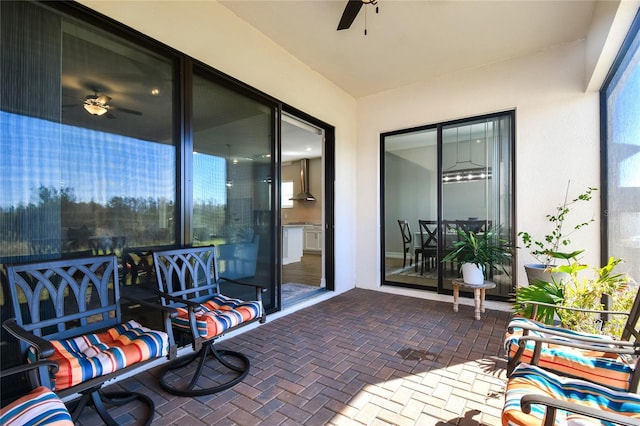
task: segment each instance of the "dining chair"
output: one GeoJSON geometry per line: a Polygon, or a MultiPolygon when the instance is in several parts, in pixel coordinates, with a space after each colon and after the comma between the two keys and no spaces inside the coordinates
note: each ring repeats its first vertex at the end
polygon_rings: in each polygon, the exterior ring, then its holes
{"type": "Polygon", "coordinates": [[[410,267],[413,263],[412,251],[413,247],[413,238],[409,224],[407,220],[398,220],[399,227],[400,227],[403,244],[403,269],[406,265],[407,255],[409,255],[410,267]]]}
{"type": "Polygon", "coordinates": [[[420,245],[415,249],[416,265],[416,271],[419,255],[423,256],[420,262],[420,270],[421,276],[424,272],[425,268],[429,269],[437,266],[438,245],[438,233],[439,231],[438,222],[433,220],[419,220],[420,240],[420,245]]]}

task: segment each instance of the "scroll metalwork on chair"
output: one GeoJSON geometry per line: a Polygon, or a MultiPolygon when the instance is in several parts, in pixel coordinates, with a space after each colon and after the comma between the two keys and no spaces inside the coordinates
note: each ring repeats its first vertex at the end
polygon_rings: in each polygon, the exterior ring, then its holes
{"type": "Polygon", "coordinates": [[[162,388],[171,393],[182,396],[199,396],[215,393],[229,388],[242,381],[250,370],[250,359],[242,353],[229,350],[218,350],[213,346],[216,339],[226,333],[257,321],[264,322],[266,317],[262,302],[262,292],[267,290],[260,285],[243,283],[228,279],[223,281],[237,285],[242,285],[255,292],[255,300],[247,301],[226,296],[220,293],[220,279],[218,275],[215,250],[214,246],[201,247],[154,252],[154,262],[158,283],[160,299],[164,305],[177,311],[177,315],[167,315],[165,319],[170,341],[174,343],[176,332],[189,337],[194,352],[171,361],[164,366],[160,374],[160,384],[162,388]],[[218,378],[203,374],[208,368],[214,368],[219,373],[218,378]]]}
{"type": "MultiPolygon", "coordinates": [[[[608,314],[625,315],[627,320],[620,338],[615,340],[609,336],[584,333],[544,324],[534,320],[525,318],[515,318],[510,322],[505,338],[505,346],[508,357],[507,373],[511,374],[519,363],[527,363],[558,372],[563,375],[581,378],[621,391],[638,392],[640,380],[640,372],[637,367],[640,359],[640,293],[637,293],[630,312],[595,311],[566,307],[562,309],[576,310],[586,312],[596,312],[602,315],[608,314]]],[[[547,305],[539,302],[529,302],[541,305],[547,305]]]]}
{"type": "MultiPolygon", "coordinates": [[[[167,355],[169,351],[167,333],[148,329],[134,320],[123,322],[120,303],[118,265],[116,255],[93,257],[8,266],[7,270],[11,300],[16,317],[8,319],[2,325],[19,340],[24,359],[33,362],[41,360],[54,361],[59,367],[51,383],[44,384],[52,388],[61,399],[80,393],[80,398],[68,404],[75,423],[83,409],[92,404],[106,425],[119,425],[108,411],[106,405],[124,405],[137,399],[148,407],[148,415],[143,422],[147,425],[151,423],[154,413],[154,402],[146,395],[135,392],[103,392],[102,387],[106,381],[128,373],[146,363],[167,355]]],[[[156,305],[160,309],[169,309],[156,305]]]]}

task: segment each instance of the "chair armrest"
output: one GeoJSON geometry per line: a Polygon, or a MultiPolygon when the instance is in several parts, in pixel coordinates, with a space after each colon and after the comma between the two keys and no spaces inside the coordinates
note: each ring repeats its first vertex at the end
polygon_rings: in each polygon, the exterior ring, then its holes
{"type": "Polygon", "coordinates": [[[47,358],[53,355],[54,349],[49,341],[28,331],[16,323],[15,318],[11,318],[3,321],[3,327],[11,334],[15,337],[30,344],[32,346],[36,348],[39,358],[47,358]]]}
{"type": "Polygon", "coordinates": [[[148,308],[161,310],[162,311],[167,312],[170,318],[174,318],[177,317],[178,313],[177,309],[159,304],[140,299],[134,297],[126,296],[121,296],[121,300],[125,300],[148,308]]]}
{"type": "MultiPolygon", "coordinates": [[[[202,308],[200,303],[178,297],[173,296],[167,293],[161,291],[157,289],[151,289],[154,293],[160,297],[164,298],[173,302],[183,304],[195,312],[199,312],[202,308]]],[[[174,307],[170,309],[175,309],[174,307]]]]}
{"type": "Polygon", "coordinates": [[[542,302],[524,300],[526,301],[518,301],[518,304],[524,305],[528,304],[541,306],[552,307],[558,309],[589,313],[597,313],[615,315],[623,315],[628,316],[630,312],[624,311],[617,311],[599,310],[571,307],[553,304],[542,302]]]}
{"type": "Polygon", "coordinates": [[[220,281],[228,282],[231,283],[239,285],[254,287],[255,288],[261,292],[264,293],[267,291],[267,287],[264,286],[260,284],[242,282],[233,279],[220,277],[220,281]]]}
{"type": "Polygon", "coordinates": [[[55,361],[46,360],[42,360],[31,363],[27,363],[0,371],[0,377],[6,377],[11,375],[45,367],[49,371],[53,374],[57,373],[59,366],[55,361]]]}
{"type": "MultiPolygon", "coordinates": [[[[597,345],[613,345],[621,347],[636,347],[639,345],[634,342],[617,340],[605,335],[601,337],[592,337],[589,335],[583,335],[571,333],[566,329],[559,327],[551,326],[539,327],[533,324],[524,324],[512,321],[509,324],[507,328],[509,333],[513,333],[515,328],[520,328],[526,331],[536,331],[547,334],[562,337],[593,343],[597,345]]],[[[526,332],[522,335],[527,336],[526,332]]],[[[558,342],[554,340],[553,342],[558,342]]]]}
{"type": "Polygon", "coordinates": [[[527,394],[522,397],[521,402],[522,411],[528,415],[531,411],[531,404],[541,404],[547,407],[544,424],[553,425],[556,409],[564,410],[575,413],[625,426],[636,426],[639,424],[638,420],[630,417],[615,413],[603,411],[599,409],[559,400],[546,396],[531,394],[527,394]]]}
{"type": "MultiPolygon", "coordinates": [[[[626,344],[625,347],[610,346],[607,344],[597,344],[591,345],[578,341],[579,342],[552,339],[535,336],[523,336],[518,339],[518,344],[520,347],[524,347],[528,341],[532,341],[536,343],[536,347],[543,343],[551,343],[558,346],[565,346],[590,351],[598,351],[610,353],[633,355],[637,355],[640,351],[640,343],[629,348],[626,344]]],[[[618,345],[619,341],[611,341],[613,345],[618,345]]]]}

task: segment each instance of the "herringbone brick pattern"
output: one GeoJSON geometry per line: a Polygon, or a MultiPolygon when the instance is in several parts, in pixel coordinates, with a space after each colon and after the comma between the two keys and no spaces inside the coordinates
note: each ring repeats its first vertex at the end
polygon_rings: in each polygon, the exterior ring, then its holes
{"type": "MultiPolygon", "coordinates": [[[[219,342],[216,346],[241,351],[252,359],[251,371],[245,381],[216,395],[194,398],[177,397],[160,390],[153,369],[110,386],[109,391],[122,387],[146,393],[152,397],[157,407],[153,425],[499,425],[505,382],[505,366],[502,339],[510,313],[488,310],[480,321],[473,320],[473,306],[462,306],[457,314],[452,311],[452,304],[358,289],[354,290],[272,321],[244,333],[219,342]]],[[[136,412],[124,407],[119,409],[117,420],[122,424],[135,424],[136,412]]],[[[100,421],[90,409],[81,418],[81,424],[98,425],[100,421]]]]}

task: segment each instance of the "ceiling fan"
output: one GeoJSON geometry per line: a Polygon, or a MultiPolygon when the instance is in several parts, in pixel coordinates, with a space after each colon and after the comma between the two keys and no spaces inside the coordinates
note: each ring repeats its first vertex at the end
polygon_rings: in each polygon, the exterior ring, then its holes
{"type": "Polygon", "coordinates": [[[338,25],[337,30],[342,30],[350,28],[350,27],[364,4],[376,5],[378,0],[348,0],[348,1],[338,25]]]}
{"type": "MultiPolygon", "coordinates": [[[[109,104],[112,98],[105,94],[99,94],[98,91],[94,91],[94,94],[87,95],[83,101],[82,105],[87,112],[93,115],[101,116],[106,114],[107,118],[115,118],[112,114],[108,114],[110,110],[115,110],[135,115],[141,116],[142,114],[140,111],[119,107],[109,104]]],[[[71,107],[76,105],[67,105],[71,107]]]]}
{"type": "MultiPolygon", "coordinates": [[[[93,95],[87,95],[84,101],[83,105],[85,110],[91,114],[100,116],[106,114],[110,110],[117,110],[123,112],[140,116],[143,114],[139,111],[118,107],[109,104],[112,98],[104,94],[99,95],[96,90],[93,95]]],[[[111,114],[108,118],[114,118],[111,114]]]]}

